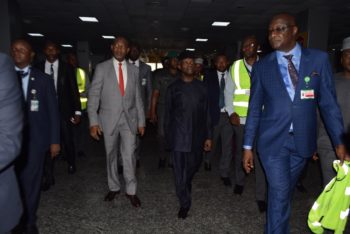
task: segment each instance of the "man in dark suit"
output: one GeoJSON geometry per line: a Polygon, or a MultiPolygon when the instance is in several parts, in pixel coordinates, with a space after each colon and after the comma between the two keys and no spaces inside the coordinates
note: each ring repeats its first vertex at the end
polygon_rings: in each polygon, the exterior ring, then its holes
{"type": "Polygon", "coordinates": [[[25,211],[23,220],[26,228],[25,233],[39,233],[36,224],[36,212],[38,208],[39,202],[41,182],[43,169],[46,152],[50,150],[50,156],[53,158],[58,155],[60,149],[59,140],[59,118],[57,101],[53,81],[50,77],[37,69],[31,66],[31,62],[34,55],[31,45],[25,40],[15,40],[11,46],[11,54],[13,58],[18,76],[22,87],[24,104],[24,125],[22,151],[16,166],[19,174],[19,181],[23,196],[25,211]]]}
{"type": "MultiPolygon", "coordinates": [[[[76,172],[74,134],[73,129],[80,121],[81,111],[81,107],[75,74],[74,70],[71,66],[59,59],[60,50],[56,44],[50,41],[45,44],[44,51],[46,58],[46,60],[36,66],[44,73],[50,75],[54,82],[58,102],[60,122],[61,138],[61,145],[64,156],[68,163],[68,173],[73,174],[76,172]]],[[[45,165],[43,189],[45,190],[54,184],[53,169],[53,162],[49,156],[47,157],[45,165]]]]}
{"type": "Polygon", "coordinates": [[[22,213],[22,206],[16,177],[14,169],[13,162],[20,152],[23,121],[23,115],[21,105],[21,96],[20,87],[17,81],[16,74],[14,70],[14,66],[10,59],[4,54],[0,53],[0,82],[1,86],[0,91],[0,233],[11,233],[11,231],[18,223],[22,213]]]}
{"type": "MultiPolygon", "coordinates": [[[[152,91],[152,78],[151,67],[139,59],[140,55],[140,47],[138,44],[134,43],[130,45],[129,60],[129,62],[135,65],[139,70],[139,81],[141,89],[141,98],[143,102],[144,110],[144,112],[147,118],[151,117],[150,116],[150,110],[152,91]]],[[[140,155],[141,149],[140,145],[141,141],[141,139],[138,135],[137,139],[135,155],[137,162],[137,167],[139,167],[140,163],[140,155]]]]}
{"type": "Polygon", "coordinates": [[[136,194],[137,188],[137,181],[135,173],[136,162],[135,157],[136,138],[138,133],[143,136],[145,129],[145,120],[144,109],[140,93],[139,74],[139,70],[134,66],[126,61],[125,57],[129,51],[129,45],[127,39],[123,37],[117,37],[111,46],[113,57],[110,59],[97,65],[89,91],[88,113],[90,122],[90,134],[94,139],[99,140],[100,136],[103,132],[107,161],[107,171],[109,191],[105,197],[104,201],[113,201],[120,192],[121,186],[117,170],[118,166],[117,153],[118,146],[117,142],[120,141],[121,154],[124,170],[123,169],[126,191],[126,196],[134,207],[141,207],[141,202],[136,194]]]}
{"type": "Polygon", "coordinates": [[[343,131],[342,118],[336,99],[330,64],[326,53],[317,50],[301,48],[296,42],[296,37],[298,30],[294,17],[288,14],[280,14],[273,17],[269,26],[269,40],[272,48],[276,50],[254,64],[249,108],[244,137],[244,148],[243,165],[247,173],[251,172],[253,165],[253,156],[252,147],[257,137],[257,148],[261,162],[265,170],[268,183],[268,198],[267,221],[265,233],[289,233],[289,219],[291,211],[291,204],[292,194],[298,178],[307,161],[316,151],[317,108],[318,106],[339,158],[343,161],[346,155],[345,148],[340,139],[343,131]]]}
{"type": "Polygon", "coordinates": [[[179,57],[180,63],[179,67],[182,72],[182,78],[175,81],[168,87],[165,99],[164,129],[167,145],[172,152],[174,168],[176,191],[180,204],[180,209],[178,213],[178,218],[185,219],[191,206],[191,199],[192,179],[199,168],[202,161],[202,155],[203,149],[208,152],[211,148],[211,128],[207,90],[203,83],[195,78],[194,63],[194,57],[192,53],[186,51],[181,53],[179,57]]]}
{"type": "MultiPolygon", "coordinates": [[[[227,69],[229,64],[227,56],[223,54],[218,54],[215,59],[215,65],[216,69],[208,71],[204,76],[204,83],[207,87],[209,99],[210,111],[213,129],[213,149],[205,154],[204,164],[206,170],[211,170],[211,160],[215,155],[217,150],[221,145],[221,154],[219,167],[221,179],[225,186],[232,186],[229,176],[229,172],[232,158],[232,142],[233,130],[227,111],[224,94],[225,84],[232,79],[227,69]]],[[[229,105],[232,105],[230,101],[229,105]]]]}

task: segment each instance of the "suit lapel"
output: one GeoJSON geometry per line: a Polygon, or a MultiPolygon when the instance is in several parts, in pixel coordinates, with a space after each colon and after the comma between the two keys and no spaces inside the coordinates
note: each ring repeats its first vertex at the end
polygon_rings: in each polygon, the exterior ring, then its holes
{"type": "Polygon", "coordinates": [[[109,68],[107,75],[108,80],[109,79],[112,79],[112,83],[119,95],[121,96],[121,94],[119,88],[119,84],[117,75],[117,71],[116,71],[113,63],[113,59],[110,59],[110,65],[108,66],[109,68]]]}
{"type": "Polygon", "coordinates": [[[270,54],[270,56],[269,60],[271,64],[271,66],[266,66],[271,68],[270,74],[271,72],[271,77],[276,77],[279,84],[281,88],[283,94],[288,97],[288,100],[292,101],[290,98],[290,97],[286,88],[286,86],[283,80],[283,78],[280,71],[277,59],[276,52],[274,52],[270,54]]]}
{"type": "Polygon", "coordinates": [[[128,61],[127,63],[126,61],[127,73],[127,82],[125,88],[125,94],[126,96],[128,94],[128,90],[132,81],[133,77],[132,71],[129,67],[128,61]]]}

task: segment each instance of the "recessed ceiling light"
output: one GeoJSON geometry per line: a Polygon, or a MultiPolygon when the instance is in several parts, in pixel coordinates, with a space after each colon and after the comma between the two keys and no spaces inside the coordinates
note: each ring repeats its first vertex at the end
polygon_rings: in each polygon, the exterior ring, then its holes
{"type": "Polygon", "coordinates": [[[153,39],[157,41],[159,39],[156,37],[153,39]]]}
{"type": "Polygon", "coordinates": [[[70,48],[74,47],[70,44],[61,44],[62,47],[70,48]]]}
{"type": "Polygon", "coordinates": [[[84,22],[100,22],[96,19],[98,18],[92,17],[87,17],[79,16],[80,20],[82,20],[84,22]]]}
{"type": "Polygon", "coordinates": [[[196,38],[196,41],[201,42],[206,42],[209,40],[206,38],[196,38]]]}
{"type": "Polygon", "coordinates": [[[262,53],[262,50],[257,50],[257,53],[262,53]]]}
{"type": "Polygon", "coordinates": [[[28,33],[29,36],[36,37],[43,37],[44,35],[40,33],[28,33]]]}
{"type": "Polygon", "coordinates": [[[193,48],[186,48],[187,51],[195,51],[195,49],[193,48]]]}
{"type": "Polygon", "coordinates": [[[218,21],[214,21],[212,24],[212,26],[216,26],[225,27],[229,25],[231,23],[229,22],[224,22],[218,21]]]}
{"type": "Polygon", "coordinates": [[[333,48],[332,47],[332,51],[335,51],[337,49],[333,48]]]}
{"type": "Polygon", "coordinates": [[[115,36],[111,35],[102,35],[102,38],[107,39],[115,39],[115,36]]]}

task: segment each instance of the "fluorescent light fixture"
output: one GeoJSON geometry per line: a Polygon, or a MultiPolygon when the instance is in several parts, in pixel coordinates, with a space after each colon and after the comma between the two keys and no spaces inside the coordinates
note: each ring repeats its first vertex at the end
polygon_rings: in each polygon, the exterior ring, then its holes
{"type": "Polygon", "coordinates": [[[102,35],[102,38],[107,39],[115,39],[115,36],[109,35],[102,35]]]}
{"type": "Polygon", "coordinates": [[[195,49],[193,48],[186,48],[187,51],[195,51],[195,49]]]}
{"type": "Polygon", "coordinates": [[[206,38],[196,38],[196,41],[199,42],[206,42],[209,40],[206,38]]]}
{"type": "Polygon", "coordinates": [[[212,24],[212,26],[218,26],[225,27],[229,25],[231,23],[229,22],[224,22],[218,21],[214,21],[212,24]]]}
{"type": "Polygon", "coordinates": [[[84,22],[98,22],[97,18],[93,17],[87,17],[79,16],[80,20],[82,20],[84,22]]]}
{"type": "Polygon", "coordinates": [[[262,53],[262,50],[257,50],[257,53],[262,53]]]}
{"type": "Polygon", "coordinates": [[[70,44],[61,44],[62,47],[70,48],[74,47],[70,44]]]}
{"type": "Polygon", "coordinates": [[[36,37],[43,37],[44,35],[40,33],[28,33],[29,36],[36,37]]]}

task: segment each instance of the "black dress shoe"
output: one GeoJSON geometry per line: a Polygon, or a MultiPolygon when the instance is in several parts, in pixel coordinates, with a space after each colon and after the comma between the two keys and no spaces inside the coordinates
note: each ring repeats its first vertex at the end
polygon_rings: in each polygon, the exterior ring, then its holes
{"type": "Polygon", "coordinates": [[[211,171],[211,164],[208,162],[204,162],[204,167],[205,171],[211,171]]]}
{"type": "Polygon", "coordinates": [[[109,191],[106,196],[105,195],[104,201],[112,201],[116,196],[117,195],[121,192],[119,191],[109,191]]]}
{"type": "Polygon", "coordinates": [[[189,210],[189,208],[187,208],[181,207],[178,213],[178,218],[185,219],[187,219],[185,218],[189,215],[187,215],[189,210]]]}
{"type": "Polygon", "coordinates": [[[39,233],[38,229],[36,225],[30,225],[29,227],[28,225],[24,231],[24,234],[39,234],[39,233]]]}
{"type": "Polygon", "coordinates": [[[266,202],[261,200],[257,200],[257,205],[260,212],[261,213],[262,213],[266,212],[267,208],[267,206],[266,202]]]}
{"type": "Polygon", "coordinates": [[[73,165],[69,165],[68,168],[68,173],[71,174],[75,174],[76,170],[76,167],[73,165]]]}
{"type": "Polygon", "coordinates": [[[139,207],[141,206],[141,202],[137,196],[138,195],[130,195],[126,194],[126,197],[130,200],[131,204],[135,207],[139,207]]]}
{"type": "Polygon", "coordinates": [[[232,185],[231,181],[229,177],[221,177],[221,181],[222,180],[224,185],[227,186],[232,186],[232,185]]]}
{"type": "Polygon", "coordinates": [[[239,185],[236,184],[234,188],[234,194],[241,195],[243,193],[244,187],[245,186],[239,185]]]}
{"type": "Polygon", "coordinates": [[[166,162],[166,160],[164,159],[160,159],[158,164],[158,168],[165,168],[166,162]]]}

